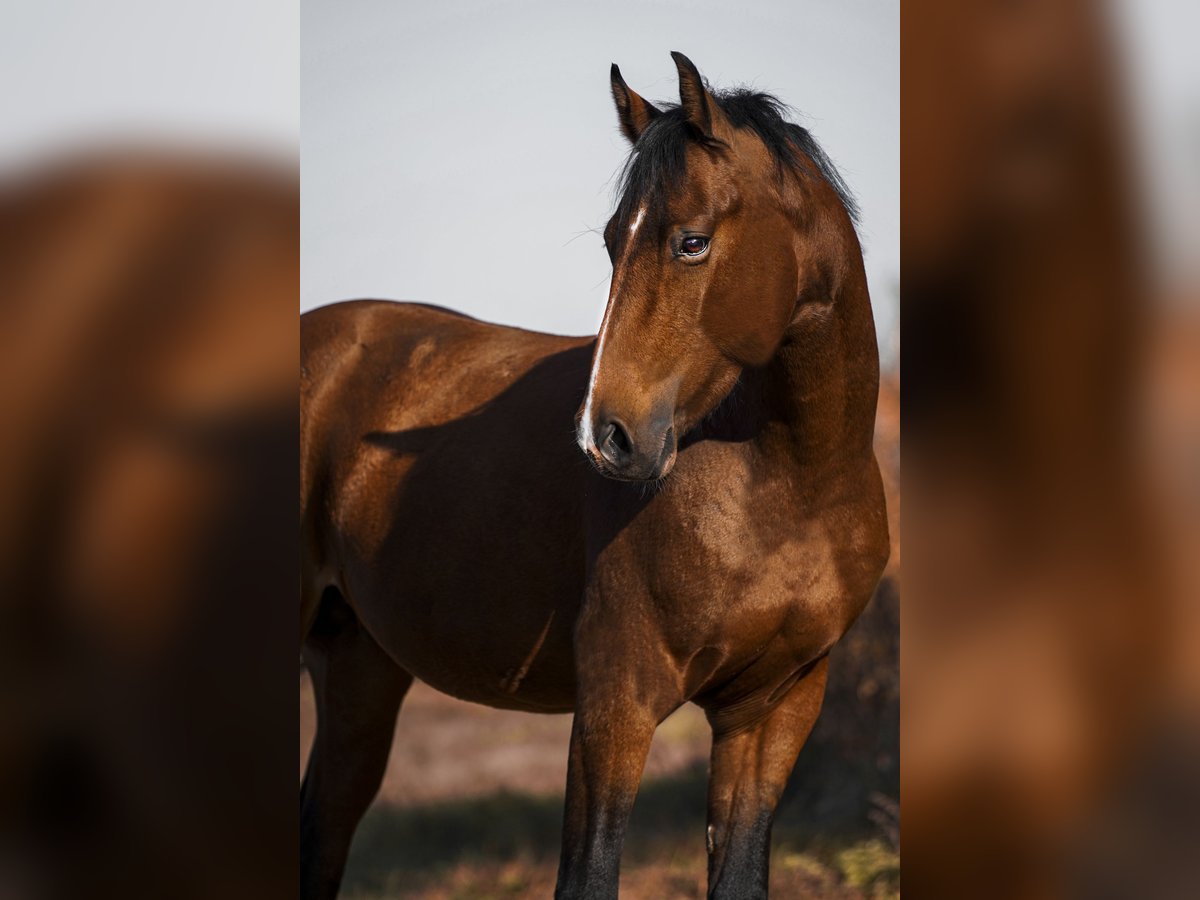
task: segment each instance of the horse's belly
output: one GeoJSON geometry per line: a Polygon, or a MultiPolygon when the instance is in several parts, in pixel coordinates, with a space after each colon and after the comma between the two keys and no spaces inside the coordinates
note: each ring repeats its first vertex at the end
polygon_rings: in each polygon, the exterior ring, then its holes
{"type": "MultiPolygon", "coordinates": [[[[541,456],[541,467],[522,466],[481,440],[440,438],[412,458],[369,457],[362,490],[341,492],[347,506],[339,551],[348,596],[383,648],[415,677],[452,696],[499,707],[568,712],[574,707],[573,628],[583,590],[584,560],[580,490],[572,472],[584,462],[572,444],[561,453],[541,456]]],[[[493,436],[504,445],[504,432],[493,436]]]]}
{"type": "Polygon", "coordinates": [[[496,707],[549,712],[572,711],[575,692],[573,630],[582,588],[565,562],[541,555],[540,565],[512,550],[507,566],[433,548],[414,540],[411,554],[354,567],[363,577],[347,591],[365,625],[389,655],[418,679],[451,696],[496,707]]]}
{"type": "Polygon", "coordinates": [[[491,706],[541,712],[568,712],[574,710],[575,684],[572,632],[574,617],[560,607],[511,610],[506,616],[503,604],[487,610],[473,609],[465,621],[461,611],[449,606],[435,608],[415,623],[417,627],[396,641],[396,658],[419,679],[447,695],[491,706]]]}

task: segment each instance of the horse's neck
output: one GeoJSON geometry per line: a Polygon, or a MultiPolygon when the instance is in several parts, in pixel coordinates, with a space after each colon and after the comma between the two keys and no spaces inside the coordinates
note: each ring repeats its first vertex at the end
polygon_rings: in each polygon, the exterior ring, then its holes
{"type": "Polygon", "coordinates": [[[831,259],[813,269],[828,273],[825,282],[804,287],[794,316],[772,360],[762,369],[745,370],[733,391],[698,430],[698,438],[742,444],[752,448],[754,458],[769,466],[799,467],[807,478],[820,480],[835,468],[871,457],[879,381],[878,348],[861,250],[851,221],[829,187],[820,181],[824,205],[838,212],[808,227],[824,231],[826,245],[835,248],[831,259]]]}
{"type": "Polygon", "coordinates": [[[799,463],[816,476],[831,464],[843,464],[847,459],[868,454],[872,445],[879,376],[877,346],[865,277],[859,264],[841,285],[838,296],[803,305],[774,358],[760,374],[757,393],[761,400],[761,429],[757,439],[766,453],[799,463]]]}

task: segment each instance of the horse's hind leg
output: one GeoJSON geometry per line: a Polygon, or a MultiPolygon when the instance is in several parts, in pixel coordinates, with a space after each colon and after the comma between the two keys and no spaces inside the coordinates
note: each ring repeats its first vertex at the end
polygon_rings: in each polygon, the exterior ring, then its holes
{"type": "Polygon", "coordinates": [[[300,794],[300,896],[308,900],[336,897],[354,830],[379,788],[387,763],[398,710],[413,678],[390,659],[360,624],[348,604],[331,589],[323,599],[304,645],[304,656],[312,675],[317,709],[317,729],[300,794]]]}
{"type": "Polygon", "coordinates": [[[771,827],[776,807],[798,755],[819,714],[825,690],[828,657],[823,658],[795,684],[766,718],[749,729],[723,732],[717,723],[721,718],[708,711],[714,727],[708,806],[709,897],[724,900],[767,897],[771,827]]]}

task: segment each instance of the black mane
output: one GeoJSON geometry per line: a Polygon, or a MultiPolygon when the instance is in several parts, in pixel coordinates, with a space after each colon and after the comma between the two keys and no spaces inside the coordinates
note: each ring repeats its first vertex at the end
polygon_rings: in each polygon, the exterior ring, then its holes
{"type": "MultiPolygon", "coordinates": [[[[742,88],[710,92],[729,121],[737,128],[748,128],[757,134],[775,161],[781,175],[802,172],[804,156],[811,161],[817,172],[833,189],[854,224],[859,225],[859,206],[836,167],[808,130],[788,120],[789,107],[772,95],[742,88]]],[[[660,105],[662,114],[655,118],[640,136],[619,177],[617,217],[620,222],[628,221],[644,202],[656,208],[686,177],[686,149],[688,142],[701,139],[677,104],[660,105]]]]}

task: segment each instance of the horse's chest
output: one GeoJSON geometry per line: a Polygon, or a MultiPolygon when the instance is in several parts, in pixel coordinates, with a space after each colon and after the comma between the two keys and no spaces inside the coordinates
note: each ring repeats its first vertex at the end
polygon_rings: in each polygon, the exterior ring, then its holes
{"type": "Polygon", "coordinates": [[[709,495],[705,504],[697,504],[675,514],[676,526],[670,536],[664,534],[652,563],[651,592],[665,606],[709,636],[738,624],[751,642],[785,631],[804,630],[812,620],[835,619],[845,591],[839,573],[840,542],[831,524],[818,515],[807,514],[797,499],[783,491],[753,491],[734,485],[709,495]]]}

